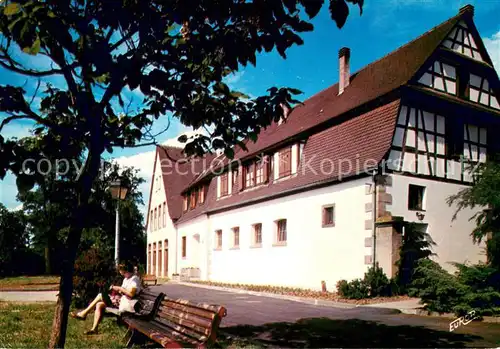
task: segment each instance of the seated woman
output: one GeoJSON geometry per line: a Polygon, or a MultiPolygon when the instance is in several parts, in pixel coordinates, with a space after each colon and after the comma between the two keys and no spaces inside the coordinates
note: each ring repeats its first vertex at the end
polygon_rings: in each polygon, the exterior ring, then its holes
{"type": "Polygon", "coordinates": [[[119,312],[134,312],[134,307],[137,300],[135,298],[141,290],[141,282],[138,276],[134,274],[134,267],[130,264],[121,264],[118,269],[120,273],[124,278],[123,282],[121,286],[111,286],[109,290],[110,291],[110,295],[99,293],[87,308],[77,313],[71,312],[70,316],[76,319],[85,320],[88,313],[92,311],[95,308],[94,320],[93,325],[91,330],[85,332],[85,334],[98,334],[98,327],[102,319],[104,310],[107,306],[109,307],[118,308],[119,312]]]}

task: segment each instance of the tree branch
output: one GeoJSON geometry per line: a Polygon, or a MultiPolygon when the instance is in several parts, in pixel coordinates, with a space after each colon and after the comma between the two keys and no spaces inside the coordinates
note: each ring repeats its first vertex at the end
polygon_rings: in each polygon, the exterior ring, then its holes
{"type": "Polygon", "coordinates": [[[136,148],[141,147],[154,145],[158,145],[158,143],[156,140],[151,142],[141,144],[127,145],[119,145],[115,143],[110,143],[111,146],[115,147],[115,146],[123,148],[136,148]]]}
{"type": "MultiPolygon", "coordinates": [[[[38,71],[23,69],[15,66],[11,64],[8,64],[0,60],[0,65],[5,68],[11,71],[24,75],[35,77],[42,77],[56,75],[60,75],[64,72],[60,69],[53,69],[45,71],[38,71]]],[[[1,59],[5,59],[5,56],[1,57],[0,58],[1,59]]]]}

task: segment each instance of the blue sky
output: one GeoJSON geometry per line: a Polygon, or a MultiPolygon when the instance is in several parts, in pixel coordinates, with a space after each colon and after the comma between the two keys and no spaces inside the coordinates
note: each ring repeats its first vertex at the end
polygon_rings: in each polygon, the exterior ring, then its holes
{"type": "MultiPolygon", "coordinates": [[[[304,99],[333,84],[338,81],[338,50],[344,46],[351,48],[351,70],[354,72],[373,61],[378,59],[458,13],[459,8],[469,3],[475,6],[475,23],[500,73],[500,22],[496,14],[500,13],[500,1],[496,0],[466,1],[454,0],[365,0],[364,14],[360,17],[358,7],[350,7],[351,13],[344,28],[339,30],[330,18],[326,7],[313,22],[316,31],[302,35],[306,44],[290,49],[287,54],[288,58],[284,61],[276,52],[258,56],[257,67],[248,66],[229,78],[229,82],[235,88],[250,95],[257,96],[264,93],[270,86],[286,86],[298,88],[305,93],[299,97],[304,99]]],[[[147,181],[141,188],[147,205],[154,156],[153,147],[134,149],[116,149],[112,156],[121,164],[137,166],[147,181]]],[[[17,208],[15,178],[9,175],[0,184],[0,202],[10,208],[17,208]]],[[[29,123],[17,123],[9,126],[1,133],[5,137],[17,136],[21,137],[29,134],[29,123]]],[[[0,70],[0,84],[25,84],[28,91],[33,91],[35,84],[21,80],[9,72],[0,70]]],[[[170,129],[157,140],[161,142],[176,138],[179,134],[189,130],[172,119],[170,129]]],[[[155,125],[156,130],[162,129],[167,123],[166,116],[155,125]]],[[[132,91],[127,95],[139,102],[140,98],[136,92],[132,91]]],[[[32,64],[45,65],[44,61],[33,61],[32,64]]]]}

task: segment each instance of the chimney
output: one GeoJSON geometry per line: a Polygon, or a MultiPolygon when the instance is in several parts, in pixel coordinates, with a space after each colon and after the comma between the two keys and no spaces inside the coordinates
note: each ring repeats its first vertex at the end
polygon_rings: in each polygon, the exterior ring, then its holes
{"type": "Polygon", "coordinates": [[[474,10],[475,10],[473,5],[467,4],[469,5],[466,5],[461,8],[460,7],[459,13],[460,15],[464,15],[467,14],[471,16],[472,17],[474,17],[474,10]]]}
{"type": "Polygon", "coordinates": [[[345,89],[349,86],[350,82],[350,49],[345,47],[339,51],[339,95],[343,93],[345,89]]]}

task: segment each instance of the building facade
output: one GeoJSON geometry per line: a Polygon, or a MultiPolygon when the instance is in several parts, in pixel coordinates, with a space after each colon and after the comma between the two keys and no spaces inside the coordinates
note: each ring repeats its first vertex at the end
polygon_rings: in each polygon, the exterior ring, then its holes
{"type": "Polygon", "coordinates": [[[447,204],[447,199],[472,183],[474,166],[498,152],[497,132],[500,124],[500,81],[474,23],[474,8],[468,4],[456,16],[352,75],[349,68],[350,50],[345,48],[339,51],[340,82],[320,92],[285,114],[285,118],[262,131],[257,141],[246,143],[247,150],[236,149],[233,161],[218,154],[195,158],[186,158],[180,149],[162,146],[157,148],[148,214],[148,273],[163,276],[182,274],[203,280],[237,283],[275,285],[320,289],[323,280],[331,290],[338,280],[360,278],[377,261],[389,276],[394,276],[405,222],[413,222],[432,237],[434,257],[444,268],[452,270],[451,262],[477,262],[485,259],[484,245],[473,245],[470,234],[474,227],[473,212],[464,210],[454,219],[456,208],[447,204]]]}

